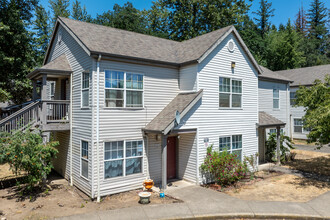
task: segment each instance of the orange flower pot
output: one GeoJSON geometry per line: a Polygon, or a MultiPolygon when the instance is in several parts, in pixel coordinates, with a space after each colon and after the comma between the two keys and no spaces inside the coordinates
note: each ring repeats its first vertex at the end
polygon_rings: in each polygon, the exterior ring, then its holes
{"type": "Polygon", "coordinates": [[[148,179],[143,182],[143,186],[148,190],[152,188],[154,185],[154,184],[153,180],[149,179],[148,179]]]}

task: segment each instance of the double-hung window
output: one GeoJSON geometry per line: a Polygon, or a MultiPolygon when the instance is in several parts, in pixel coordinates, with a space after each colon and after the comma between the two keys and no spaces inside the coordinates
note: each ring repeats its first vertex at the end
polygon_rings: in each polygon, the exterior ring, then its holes
{"type": "Polygon", "coordinates": [[[229,78],[221,77],[219,79],[219,107],[224,108],[241,108],[242,106],[242,81],[240,80],[233,79],[229,78]]]}
{"type": "Polygon", "coordinates": [[[231,135],[233,136],[220,137],[219,140],[219,151],[223,151],[226,150],[229,152],[237,155],[237,159],[241,160],[242,156],[242,135],[231,135]]]}
{"type": "Polygon", "coordinates": [[[290,92],[290,105],[295,105],[296,101],[296,92],[290,92]]]}
{"type": "Polygon", "coordinates": [[[131,174],[142,173],[143,151],[143,140],[137,140],[135,141],[123,141],[109,142],[105,142],[104,154],[105,178],[108,178],[122,176],[126,176],[131,174]]]}
{"type": "Polygon", "coordinates": [[[297,133],[304,133],[309,132],[312,130],[309,128],[304,128],[304,123],[302,119],[294,119],[294,132],[297,133]]]}
{"type": "Polygon", "coordinates": [[[86,141],[81,141],[81,175],[86,178],[88,179],[88,142],[86,141]]]}
{"type": "Polygon", "coordinates": [[[125,107],[130,108],[139,107],[143,107],[143,74],[121,72],[119,71],[111,71],[105,70],[105,107],[125,107]]]}
{"type": "Polygon", "coordinates": [[[89,84],[90,77],[88,72],[83,72],[82,75],[82,85],[81,89],[82,87],[81,95],[82,93],[81,97],[82,95],[81,104],[82,102],[81,106],[84,107],[88,107],[89,105],[89,86],[90,82],[89,84]]]}
{"type": "Polygon", "coordinates": [[[279,89],[273,89],[273,109],[278,109],[280,108],[279,103],[279,89]]]}

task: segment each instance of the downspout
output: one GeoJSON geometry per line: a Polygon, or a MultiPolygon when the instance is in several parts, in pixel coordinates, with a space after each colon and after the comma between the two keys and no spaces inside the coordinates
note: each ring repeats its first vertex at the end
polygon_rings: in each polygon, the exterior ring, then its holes
{"type": "Polygon", "coordinates": [[[99,167],[100,163],[99,158],[99,121],[100,117],[99,112],[100,108],[99,103],[99,94],[100,90],[99,86],[100,80],[100,66],[101,54],[99,54],[97,62],[97,95],[96,106],[97,110],[96,121],[96,143],[97,161],[97,174],[98,172],[97,179],[97,202],[100,202],[100,172],[99,167]]]}
{"type": "MultiPolygon", "coordinates": [[[[91,108],[92,118],[91,138],[91,149],[94,149],[94,111],[95,108],[94,103],[94,83],[94,75],[95,71],[94,70],[94,65],[95,61],[93,58],[92,65],[92,69],[90,72],[90,77],[91,87],[90,92],[91,90],[91,108]]],[[[96,198],[95,197],[95,193],[94,182],[95,178],[94,167],[94,155],[93,150],[91,150],[92,166],[92,171],[91,191],[92,199],[96,198]]]]}
{"type": "Polygon", "coordinates": [[[199,181],[200,177],[199,172],[199,128],[197,128],[196,135],[196,140],[197,138],[196,143],[196,185],[199,185],[199,181]]]}
{"type": "Polygon", "coordinates": [[[72,121],[73,123],[73,116],[72,112],[73,106],[73,72],[70,77],[70,186],[73,186],[73,152],[73,139],[72,141],[73,134],[72,136],[73,131],[72,130],[73,126],[72,121]]]}

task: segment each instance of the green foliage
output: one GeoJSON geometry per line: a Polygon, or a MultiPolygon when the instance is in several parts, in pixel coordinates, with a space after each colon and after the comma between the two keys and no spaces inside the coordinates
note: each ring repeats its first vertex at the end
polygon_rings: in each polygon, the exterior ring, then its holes
{"type": "Polygon", "coordinates": [[[71,15],[73,19],[81,21],[92,21],[92,19],[91,17],[87,12],[85,5],[82,7],[80,2],[77,0],[75,0],[72,5],[72,11],[71,15]]]}
{"type": "Polygon", "coordinates": [[[258,11],[253,13],[259,17],[255,18],[255,19],[259,28],[260,34],[262,38],[265,38],[266,33],[268,33],[271,24],[269,20],[269,19],[274,16],[274,13],[275,9],[272,9],[272,3],[268,3],[268,1],[266,0],[260,0],[260,7],[258,11]]]}
{"type": "Polygon", "coordinates": [[[321,145],[330,143],[330,75],[327,75],[323,82],[319,80],[315,80],[313,87],[301,87],[297,90],[296,95],[296,105],[305,107],[306,114],[303,118],[304,122],[304,128],[310,128],[311,130],[307,136],[310,142],[317,142],[321,145]]]}
{"type": "Polygon", "coordinates": [[[56,142],[50,142],[44,145],[42,138],[39,134],[35,134],[28,131],[23,132],[21,131],[17,131],[12,134],[4,133],[0,133],[0,163],[9,163],[10,167],[15,174],[19,174],[23,171],[27,173],[27,180],[28,184],[27,189],[30,190],[34,188],[37,184],[45,181],[48,175],[53,167],[52,160],[58,152],[55,147],[60,143],[56,142]]]}
{"type": "Polygon", "coordinates": [[[7,0],[1,0],[0,21],[0,76],[0,88],[9,94],[2,98],[10,97],[13,102],[17,104],[24,102],[30,97],[30,82],[26,79],[26,75],[32,70],[35,65],[32,33],[27,29],[32,17],[32,13],[36,5],[37,1],[27,0],[23,1],[7,0]],[[24,92],[19,88],[14,87],[21,84],[26,89],[24,92]]]}
{"type": "Polygon", "coordinates": [[[128,2],[122,6],[115,4],[113,8],[113,11],[109,10],[109,11],[97,16],[93,23],[95,23],[103,25],[135,32],[142,33],[146,33],[148,32],[146,28],[146,23],[143,16],[143,13],[134,7],[133,7],[132,3],[128,2]]]}
{"type": "Polygon", "coordinates": [[[53,24],[55,24],[56,20],[59,16],[68,18],[70,15],[69,4],[70,6],[70,0],[49,0],[49,3],[51,7],[52,13],[53,11],[53,16],[52,21],[53,19],[53,24]]]}
{"type": "Polygon", "coordinates": [[[242,163],[241,161],[237,159],[237,155],[230,153],[226,151],[218,152],[220,151],[212,151],[213,146],[207,147],[207,154],[204,160],[204,162],[201,166],[201,170],[212,175],[213,179],[220,185],[226,185],[231,184],[243,178],[247,174],[248,170],[246,163],[242,163]]]}
{"type": "MultiPolygon", "coordinates": [[[[270,134],[267,141],[266,142],[266,151],[265,156],[266,154],[266,160],[270,162],[276,162],[277,160],[277,156],[276,158],[277,152],[277,134],[275,133],[271,134],[270,134]]],[[[280,139],[280,146],[281,162],[285,162],[287,159],[291,149],[294,149],[292,145],[292,143],[291,139],[283,134],[281,134],[280,139]]]]}

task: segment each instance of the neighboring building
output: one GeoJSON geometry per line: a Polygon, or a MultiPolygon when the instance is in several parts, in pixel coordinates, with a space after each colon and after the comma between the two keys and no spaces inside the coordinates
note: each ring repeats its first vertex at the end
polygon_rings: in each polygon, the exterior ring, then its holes
{"type": "Polygon", "coordinates": [[[259,75],[258,89],[259,99],[259,112],[264,112],[275,118],[265,116],[269,120],[274,121],[273,126],[265,128],[261,126],[259,128],[259,161],[264,163],[265,159],[265,142],[267,138],[270,133],[276,133],[276,127],[280,126],[282,131],[285,135],[290,136],[291,132],[290,127],[290,87],[291,80],[264,67],[261,67],[262,71],[263,71],[261,75],[259,75]]]}
{"type": "Polygon", "coordinates": [[[17,128],[13,117],[33,117],[22,125],[37,123],[45,133],[51,131],[55,140],[59,140],[59,153],[54,162],[55,169],[72,183],[93,198],[138,188],[146,178],[150,178],[165,187],[169,179],[183,179],[199,184],[204,180],[199,168],[205,157],[207,147],[212,145],[214,149],[221,150],[227,148],[231,152],[236,153],[240,159],[258,152],[258,129],[285,127],[287,122],[285,94],[287,90],[287,80],[269,76],[267,71],[262,71],[245,45],[235,28],[231,26],[182,42],[178,42],[65,18],[59,18],[56,23],[52,38],[42,67],[29,74],[34,86],[34,101],[38,98],[37,85],[41,83],[41,102],[34,102],[15,115],[6,119],[0,123],[0,127],[13,129],[17,128]],[[279,112],[264,108],[260,113],[260,100],[266,100],[281,106],[279,112]],[[258,90],[258,83],[271,88],[270,93],[258,90]],[[280,89],[273,94],[273,85],[280,89]],[[260,75],[263,82],[257,82],[260,75]]]}
{"type": "Polygon", "coordinates": [[[278,71],[275,72],[283,77],[287,77],[293,81],[290,85],[290,102],[291,124],[292,138],[299,139],[307,139],[307,135],[310,130],[303,127],[303,117],[305,113],[304,107],[294,107],[295,101],[295,94],[297,90],[298,90],[300,86],[304,86],[311,87],[316,79],[324,80],[325,76],[330,74],[330,65],[321,65],[317,66],[302,68],[288,70],[278,71]]]}

